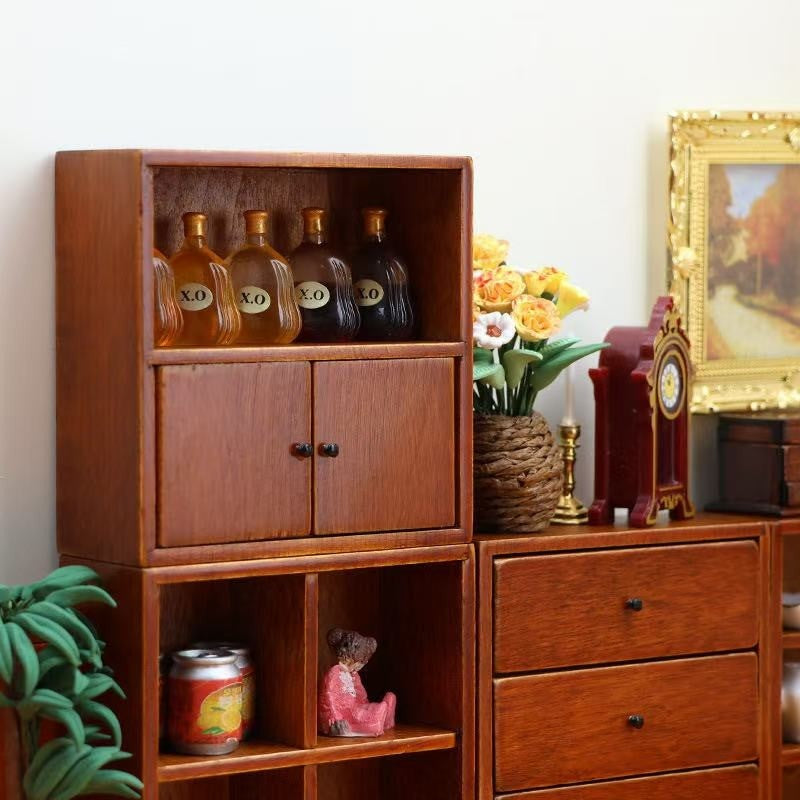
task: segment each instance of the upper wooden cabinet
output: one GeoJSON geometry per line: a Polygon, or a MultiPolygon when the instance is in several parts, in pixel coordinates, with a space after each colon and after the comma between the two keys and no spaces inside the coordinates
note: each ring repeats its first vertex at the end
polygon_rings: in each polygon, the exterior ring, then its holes
{"type": "Polygon", "coordinates": [[[471,535],[471,162],[466,158],[153,151],[60,152],[56,158],[57,332],[57,541],[62,554],[144,566],[444,544],[468,541],[471,535]],[[280,252],[289,253],[300,239],[300,209],[311,204],[329,208],[331,243],[346,253],[356,244],[360,208],[380,204],[390,210],[392,239],[407,259],[420,328],[414,342],[211,348],[154,348],[151,251],[173,252],[179,244],[181,213],[202,209],[209,217],[209,246],[224,257],[243,240],[242,210],[268,208],[273,222],[271,241],[280,252]],[[313,454],[302,458],[293,445],[311,443],[313,454]],[[325,443],[339,446],[335,457],[321,448],[325,443]]]}

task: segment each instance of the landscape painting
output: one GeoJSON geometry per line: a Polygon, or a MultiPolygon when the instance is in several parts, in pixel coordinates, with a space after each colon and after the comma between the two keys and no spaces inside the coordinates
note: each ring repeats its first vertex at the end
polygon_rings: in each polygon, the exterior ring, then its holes
{"type": "Polygon", "coordinates": [[[707,294],[705,320],[706,360],[792,358],[800,356],[800,164],[719,164],[711,163],[709,167],[707,294]]]}

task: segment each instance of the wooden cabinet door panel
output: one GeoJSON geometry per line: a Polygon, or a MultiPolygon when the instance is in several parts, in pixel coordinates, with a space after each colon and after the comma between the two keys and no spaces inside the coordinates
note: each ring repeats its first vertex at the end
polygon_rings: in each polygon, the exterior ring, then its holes
{"type": "Polygon", "coordinates": [[[747,649],[756,645],[759,631],[759,557],[757,545],[751,541],[728,542],[495,560],[494,654],[496,672],[520,672],[561,667],[747,649]],[[636,598],[642,602],[638,611],[625,604],[636,598]],[[718,594],[709,587],[720,587],[718,594]]]}
{"type": "Polygon", "coordinates": [[[573,787],[565,787],[504,795],[501,800],[759,800],[759,772],[755,764],[735,767],[714,769],[591,784],[573,787]]]}
{"type": "Polygon", "coordinates": [[[630,665],[496,679],[494,683],[494,716],[497,792],[503,792],[715,765],[755,760],[758,755],[759,718],[757,657],[751,653],[630,665]],[[639,714],[645,720],[641,729],[633,726],[628,717],[639,714]]]}
{"type": "Polygon", "coordinates": [[[311,441],[310,398],[310,365],[306,362],[257,364],[227,364],[165,367],[158,370],[158,542],[160,547],[213,544],[309,535],[312,459],[294,455],[293,444],[311,441]]]}
{"type": "Polygon", "coordinates": [[[338,362],[322,362],[314,364],[315,502],[315,534],[327,534],[440,528],[452,525],[455,517],[454,424],[454,365],[451,358],[338,362]],[[336,443],[340,453],[334,458],[319,453],[323,443],[336,443]]]}

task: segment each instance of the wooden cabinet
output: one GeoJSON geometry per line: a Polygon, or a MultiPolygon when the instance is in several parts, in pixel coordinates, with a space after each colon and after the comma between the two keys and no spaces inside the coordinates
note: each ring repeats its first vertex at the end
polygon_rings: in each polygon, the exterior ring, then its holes
{"type": "Polygon", "coordinates": [[[209,544],[307,535],[310,531],[312,462],[294,452],[295,443],[311,441],[311,369],[309,363],[276,363],[268,364],[227,364],[161,367],[157,370],[158,448],[158,544],[163,547],[209,544]]]}
{"type": "Polygon", "coordinates": [[[60,553],[141,567],[464,543],[471,539],[471,163],[467,158],[149,151],[60,152],[56,157],[57,319],[57,530],[60,553]],[[389,209],[393,241],[408,263],[418,325],[414,341],[207,348],[157,348],[153,341],[153,248],[173,254],[181,242],[181,213],[191,208],[208,214],[210,248],[224,258],[244,240],[242,213],[247,208],[267,208],[273,221],[269,239],[279,252],[290,253],[302,238],[300,209],[309,205],[330,209],[332,248],[347,254],[358,244],[360,208],[378,204],[389,209]],[[300,456],[293,449],[296,443],[311,444],[310,456],[300,456]]]}
{"type": "Polygon", "coordinates": [[[157,369],[158,495],[158,545],[164,547],[217,544],[297,536],[446,528],[455,522],[454,421],[454,360],[433,358],[399,360],[326,362],[299,362],[170,366],[157,369]],[[312,455],[298,453],[297,444],[310,444],[312,455]],[[335,445],[336,456],[326,455],[325,445],[335,445]]]}
{"type": "Polygon", "coordinates": [[[630,549],[521,558],[495,559],[494,640],[495,671],[501,673],[752,648],[759,638],[759,554],[757,545],[751,541],[666,546],[656,550],[630,549]],[[709,593],[709,586],[724,587],[724,611],[709,593]]]}
{"type": "Polygon", "coordinates": [[[211,800],[220,797],[279,797],[283,800],[345,800],[364,797],[392,800],[474,800],[474,563],[471,536],[472,317],[471,312],[472,163],[467,158],[149,151],[60,152],[56,157],[57,345],[57,533],[62,562],[92,564],[120,605],[98,613],[110,663],[128,699],[111,701],[122,722],[129,767],[145,781],[144,800],[211,800]],[[208,214],[210,247],[224,259],[244,242],[242,211],[260,207],[270,211],[270,240],[279,252],[290,253],[302,238],[300,209],[317,205],[330,211],[332,249],[347,254],[358,244],[360,208],[377,205],[388,208],[393,241],[407,261],[417,324],[414,341],[163,348],[154,346],[153,250],[174,254],[181,242],[181,213],[193,208],[208,214]],[[250,646],[256,667],[257,720],[254,735],[228,756],[195,757],[159,751],[159,656],[197,640],[234,640],[250,646]],[[371,696],[393,690],[399,698],[396,729],[378,738],[330,738],[317,735],[317,679],[331,663],[325,636],[334,625],[376,636],[380,648],[363,672],[371,696]]]}
{"type": "Polygon", "coordinates": [[[455,523],[454,425],[454,369],[452,359],[436,359],[374,362],[321,362],[314,365],[314,416],[315,444],[334,443],[340,449],[337,457],[316,458],[315,466],[314,532],[318,534],[446,528],[455,523]]]}
{"type": "Polygon", "coordinates": [[[771,782],[769,760],[770,641],[764,622],[769,612],[769,547],[766,524],[710,514],[692,522],[671,522],[645,530],[616,527],[552,528],[540,535],[477,536],[479,583],[478,712],[478,798],[484,800],[501,796],[505,800],[598,800],[640,797],[685,797],[766,798],[771,782]],[[719,768],[741,764],[731,772],[719,768]]]}
{"type": "Polygon", "coordinates": [[[751,765],[714,769],[598,783],[574,787],[565,787],[504,795],[503,800],[757,800],[761,799],[758,768],[751,765]]]}

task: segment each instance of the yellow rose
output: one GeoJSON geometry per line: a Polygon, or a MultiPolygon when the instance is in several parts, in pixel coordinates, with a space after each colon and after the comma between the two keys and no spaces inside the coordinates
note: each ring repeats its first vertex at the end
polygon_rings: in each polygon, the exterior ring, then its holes
{"type": "Polygon", "coordinates": [[[574,311],[580,309],[584,309],[588,306],[589,296],[584,290],[564,279],[559,290],[557,300],[557,309],[559,314],[562,319],[574,311]]]}
{"type": "Polygon", "coordinates": [[[554,295],[558,292],[562,282],[568,278],[567,274],[554,267],[545,267],[539,270],[529,272],[525,274],[525,280],[527,293],[538,297],[545,293],[554,295]]]}
{"type": "Polygon", "coordinates": [[[519,297],[514,301],[511,314],[520,338],[526,341],[541,341],[549,338],[559,331],[561,324],[561,319],[554,303],[547,299],[526,294],[519,297]]]}
{"type": "Polygon", "coordinates": [[[485,311],[509,311],[514,300],[525,292],[525,283],[521,275],[513,269],[503,267],[499,267],[493,270],[486,271],[475,277],[473,299],[475,304],[485,311]]]}
{"type": "Polygon", "coordinates": [[[473,268],[475,271],[484,270],[490,270],[496,268],[506,260],[509,248],[509,242],[504,240],[500,240],[488,234],[477,234],[473,236],[473,268]]]}

